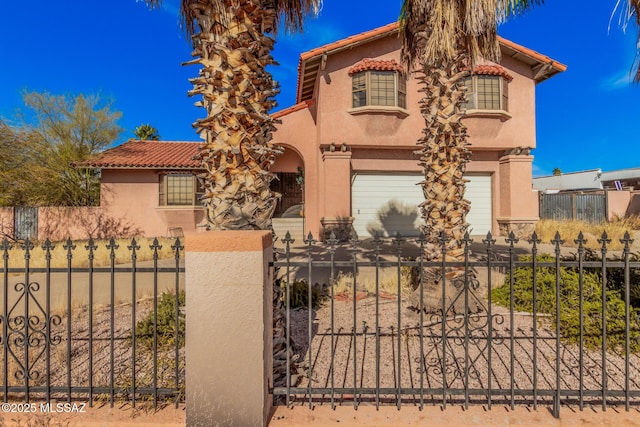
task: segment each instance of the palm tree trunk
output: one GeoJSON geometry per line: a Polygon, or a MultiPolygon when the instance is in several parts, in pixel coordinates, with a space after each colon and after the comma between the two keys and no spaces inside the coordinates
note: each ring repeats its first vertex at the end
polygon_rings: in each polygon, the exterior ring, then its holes
{"type": "Polygon", "coordinates": [[[207,117],[196,121],[193,126],[205,142],[198,155],[206,171],[200,177],[205,189],[203,202],[209,227],[216,230],[271,229],[271,218],[279,196],[270,191],[269,185],[274,176],[269,170],[280,150],[271,143],[274,124],[268,113],[275,103],[272,99],[278,92],[278,87],[264,67],[275,62],[270,53],[275,41],[264,33],[273,30],[275,10],[263,8],[261,0],[227,0],[223,9],[211,5],[194,2],[189,6],[194,10],[199,31],[194,36],[194,60],[187,64],[201,64],[199,76],[191,80],[195,88],[188,94],[203,96],[196,104],[206,109],[207,117]]]}
{"type": "Polygon", "coordinates": [[[465,219],[470,207],[469,201],[463,199],[466,181],[463,176],[470,156],[465,125],[461,122],[465,91],[462,80],[469,72],[463,55],[459,55],[457,60],[449,63],[433,64],[424,64],[421,70],[422,74],[419,78],[422,84],[424,96],[420,102],[420,110],[425,122],[423,136],[417,141],[421,148],[416,154],[420,155],[419,164],[424,168],[424,179],[421,183],[425,200],[420,206],[424,224],[421,229],[427,240],[425,255],[428,261],[440,260],[442,256],[442,245],[441,236],[444,234],[448,240],[445,246],[448,259],[459,260],[462,255],[459,242],[463,239],[467,226],[465,219]]]}
{"type": "MultiPolygon", "coordinates": [[[[471,204],[464,199],[465,183],[464,173],[471,154],[468,147],[466,126],[461,122],[465,97],[465,88],[461,80],[470,73],[465,54],[459,53],[453,61],[422,64],[420,80],[425,95],[420,102],[420,110],[425,122],[424,134],[417,142],[422,148],[415,153],[420,156],[419,163],[424,168],[424,179],[421,183],[425,199],[420,208],[424,224],[421,228],[426,240],[424,257],[428,261],[464,261],[464,251],[462,245],[467,229],[466,217],[471,204]]],[[[443,270],[438,268],[428,268],[425,272],[424,296],[420,296],[418,289],[412,298],[413,306],[429,312],[441,312],[444,317],[457,313],[476,312],[480,310],[475,301],[465,308],[465,299],[461,297],[464,287],[475,279],[472,271],[465,272],[463,268],[448,267],[443,270]],[[443,302],[443,285],[445,298],[443,302]]]]}

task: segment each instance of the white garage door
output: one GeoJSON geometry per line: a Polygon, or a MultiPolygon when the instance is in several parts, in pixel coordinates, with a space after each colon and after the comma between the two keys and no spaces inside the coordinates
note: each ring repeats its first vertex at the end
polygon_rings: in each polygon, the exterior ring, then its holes
{"type": "MultiPolygon", "coordinates": [[[[352,179],[352,215],[354,219],[354,228],[360,239],[373,236],[375,232],[385,236],[392,236],[399,232],[404,236],[414,236],[419,233],[418,228],[421,221],[418,206],[424,199],[421,187],[417,185],[423,178],[420,174],[394,173],[356,173],[352,179]]],[[[492,216],[491,202],[492,198],[491,187],[491,175],[471,175],[465,177],[469,180],[464,197],[471,202],[471,208],[466,220],[470,225],[470,233],[476,235],[484,235],[491,230],[492,216]]]]}

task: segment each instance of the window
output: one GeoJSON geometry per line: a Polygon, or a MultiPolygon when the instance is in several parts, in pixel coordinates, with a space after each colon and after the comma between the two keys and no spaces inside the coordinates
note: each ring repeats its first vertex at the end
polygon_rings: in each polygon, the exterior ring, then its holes
{"type": "Polygon", "coordinates": [[[193,174],[174,173],[176,174],[165,174],[160,176],[159,201],[159,206],[192,206],[199,205],[200,198],[204,192],[204,190],[198,179],[193,174]]]}
{"type": "Polygon", "coordinates": [[[508,111],[508,81],[501,76],[485,75],[476,75],[465,78],[464,83],[467,88],[466,96],[467,100],[463,106],[468,110],[499,110],[508,111]]]}
{"type": "Polygon", "coordinates": [[[366,71],[353,74],[352,79],[352,108],[368,106],[390,106],[406,108],[406,78],[402,73],[395,71],[366,71]]]}

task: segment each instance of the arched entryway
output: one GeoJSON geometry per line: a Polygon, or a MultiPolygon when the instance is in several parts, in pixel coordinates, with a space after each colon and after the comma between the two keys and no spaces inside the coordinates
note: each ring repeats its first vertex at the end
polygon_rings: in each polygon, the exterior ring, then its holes
{"type": "Polygon", "coordinates": [[[284,237],[284,233],[289,230],[294,238],[301,238],[304,233],[304,163],[300,154],[294,148],[284,145],[280,146],[285,149],[283,155],[279,156],[270,170],[277,176],[271,183],[271,190],[281,194],[273,216],[273,222],[274,230],[279,237],[284,237]]]}

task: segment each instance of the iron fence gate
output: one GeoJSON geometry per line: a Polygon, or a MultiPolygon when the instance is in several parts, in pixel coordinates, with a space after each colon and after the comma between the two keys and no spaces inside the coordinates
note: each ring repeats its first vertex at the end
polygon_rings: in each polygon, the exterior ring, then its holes
{"type": "Polygon", "coordinates": [[[33,239],[37,239],[38,235],[38,207],[14,207],[14,238],[18,240],[33,239]]]}
{"type": "Polygon", "coordinates": [[[70,402],[80,400],[91,405],[97,400],[109,401],[112,407],[115,400],[130,400],[134,406],[138,400],[153,401],[154,408],[160,400],[175,400],[176,405],[184,399],[184,317],[179,311],[184,303],[183,246],[178,238],[162,244],[156,238],[144,247],[135,239],[128,241],[95,241],[51,243],[48,239],[39,246],[28,239],[21,243],[12,244],[5,238],[0,244],[2,290],[0,294],[0,326],[2,333],[0,344],[0,387],[4,402],[20,400],[27,402],[61,400],[70,402]]]}
{"type": "Polygon", "coordinates": [[[539,200],[539,210],[541,219],[567,220],[580,220],[588,222],[599,223],[607,221],[607,207],[606,194],[602,193],[590,193],[570,192],[568,193],[548,194],[540,193],[539,200]]]}
{"type": "Polygon", "coordinates": [[[408,405],[486,404],[490,408],[497,403],[551,406],[557,417],[563,404],[590,405],[623,405],[627,409],[640,401],[640,331],[636,309],[629,303],[639,284],[631,281],[631,272],[640,272],[639,258],[630,254],[631,237],[625,235],[622,256],[607,260],[609,239],[603,234],[599,251],[586,251],[583,235],[578,236],[576,254],[571,260],[561,256],[562,239],[557,234],[551,256],[538,253],[539,241],[535,233],[525,249],[512,234],[501,247],[490,234],[480,244],[464,237],[462,261],[446,261],[446,239],[441,239],[443,258],[437,262],[424,259],[425,239],[409,240],[400,237],[341,245],[333,238],[319,245],[309,237],[302,247],[294,248],[288,236],[274,266],[278,269],[286,311],[284,331],[276,334],[274,352],[280,356],[285,375],[274,383],[273,393],[281,403],[343,404],[408,405]],[[610,277],[620,278],[621,289],[612,289],[610,277]],[[326,302],[308,309],[321,293],[326,302]],[[294,307],[303,297],[307,308],[294,307]],[[603,256],[598,262],[593,254],[603,256]]]}

